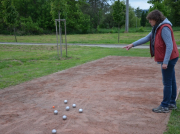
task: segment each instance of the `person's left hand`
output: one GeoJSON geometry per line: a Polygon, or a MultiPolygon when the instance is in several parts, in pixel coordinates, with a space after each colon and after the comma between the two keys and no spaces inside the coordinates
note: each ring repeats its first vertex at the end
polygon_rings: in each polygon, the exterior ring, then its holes
{"type": "Polygon", "coordinates": [[[162,67],[162,69],[167,69],[167,64],[163,64],[162,67]]]}

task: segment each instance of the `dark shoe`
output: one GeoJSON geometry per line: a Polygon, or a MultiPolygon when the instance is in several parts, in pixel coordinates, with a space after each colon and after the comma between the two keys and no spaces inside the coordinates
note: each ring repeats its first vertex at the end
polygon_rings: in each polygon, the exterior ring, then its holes
{"type": "Polygon", "coordinates": [[[158,113],[166,113],[170,112],[168,107],[162,107],[161,105],[156,108],[152,109],[153,112],[158,113]]]}
{"type": "Polygon", "coordinates": [[[176,110],[177,108],[177,106],[173,104],[169,104],[168,108],[170,109],[168,110],[176,110]]]}

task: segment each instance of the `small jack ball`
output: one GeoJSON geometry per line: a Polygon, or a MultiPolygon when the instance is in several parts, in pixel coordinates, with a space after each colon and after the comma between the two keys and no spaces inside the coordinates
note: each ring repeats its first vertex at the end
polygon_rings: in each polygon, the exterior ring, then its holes
{"type": "Polygon", "coordinates": [[[79,113],[82,113],[83,111],[83,109],[79,109],[79,113]]]}
{"type": "Polygon", "coordinates": [[[66,100],[64,100],[64,102],[66,105],[68,101],[66,100]]]}
{"type": "Polygon", "coordinates": [[[54,128],[52,131],[52,134],[56,134],[56,130],[54,128]]]}
{"type": "Polygon", "coordinates": [[[75,108],[76,108],[76,104],[73,104],[72,107],[75,108]]]}
{"type": "Polygon", "coordinates": [[[54,114],[57,115],[58,113],[58,111],[56,110],[54,110],[54,114]]]}
{"type": "Polygon", "coordinates": [[[66,108],[66,111],[69,111],[70,107],[68,105],[66,108]]]}
{"type": "Polygon", "coordinates": [[[63,120],[66,120],[67,118],[67,116],[65,114],[63,117],[63,120]]]}

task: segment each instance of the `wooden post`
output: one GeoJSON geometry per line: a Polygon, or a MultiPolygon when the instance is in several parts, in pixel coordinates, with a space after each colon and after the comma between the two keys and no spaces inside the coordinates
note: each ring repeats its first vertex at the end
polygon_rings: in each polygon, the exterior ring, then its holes
{"type": "Polygon", "coordinates": [[[61,57],[62,59],[62,48],[61,37],[61,33],[60,28],[61,30],[60,23],[60,10],[59,13],[59,28],[60,40],[60,47],[61,57]]]}
{"type": "Polygon", "coordinates": [[[56,32],[57,44],[57,49],[58,57],[59,59],[59,55],[58,42],[58,38],[57,25],[57,21],[55,21],[56,28],[56,32]]]}
{"type": "Polygon", "coordinates": [[[65,37],[66,49],[66,58],[67,56],[67,44],[66,31],[66,20],[64,21],[65,29],[65,37]]]}

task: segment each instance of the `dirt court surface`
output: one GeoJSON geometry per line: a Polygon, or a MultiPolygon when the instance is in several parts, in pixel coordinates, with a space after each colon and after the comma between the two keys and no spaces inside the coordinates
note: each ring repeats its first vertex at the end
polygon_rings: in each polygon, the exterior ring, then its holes
{"type": "MultiPolygon", "coordinates": [[[[150,58],[136,57],[126,57],[110,56],[95,61],[62,71],[11,87],[4,89],[0,91],[0,134],[51,134],[52,129],[56,129],[58,134],[161,134],[166,131],[166,127],[170,113],[163,114],[152,113],[151,109],[158,106],[162,100],[163,86],[160,65],[154,62],[154,60],[150,58]],[[54,116],[54,109],[58,110],[59,114],[54,116]],[[70,106],[70,111],[65,110],[65,106],[70,106]],[[67,115],[67,120],[62,120],[63,115],[67,115]],[[74,102],[78,106],[75,108],[71,108],[74,102]],[[79,108],[83,108],[83,113],[78,112],[79,108]],[[64,99],[68,99],[68,104],[64,104],[64,99]],[[55,109],[51,108],[55,105],[55,109]]],[[[180,87],[180,71],[176,71],[177,86],[180,87]]],[[[175,68],[180,68],[180,62],[178,62],[175,68]]]]}

